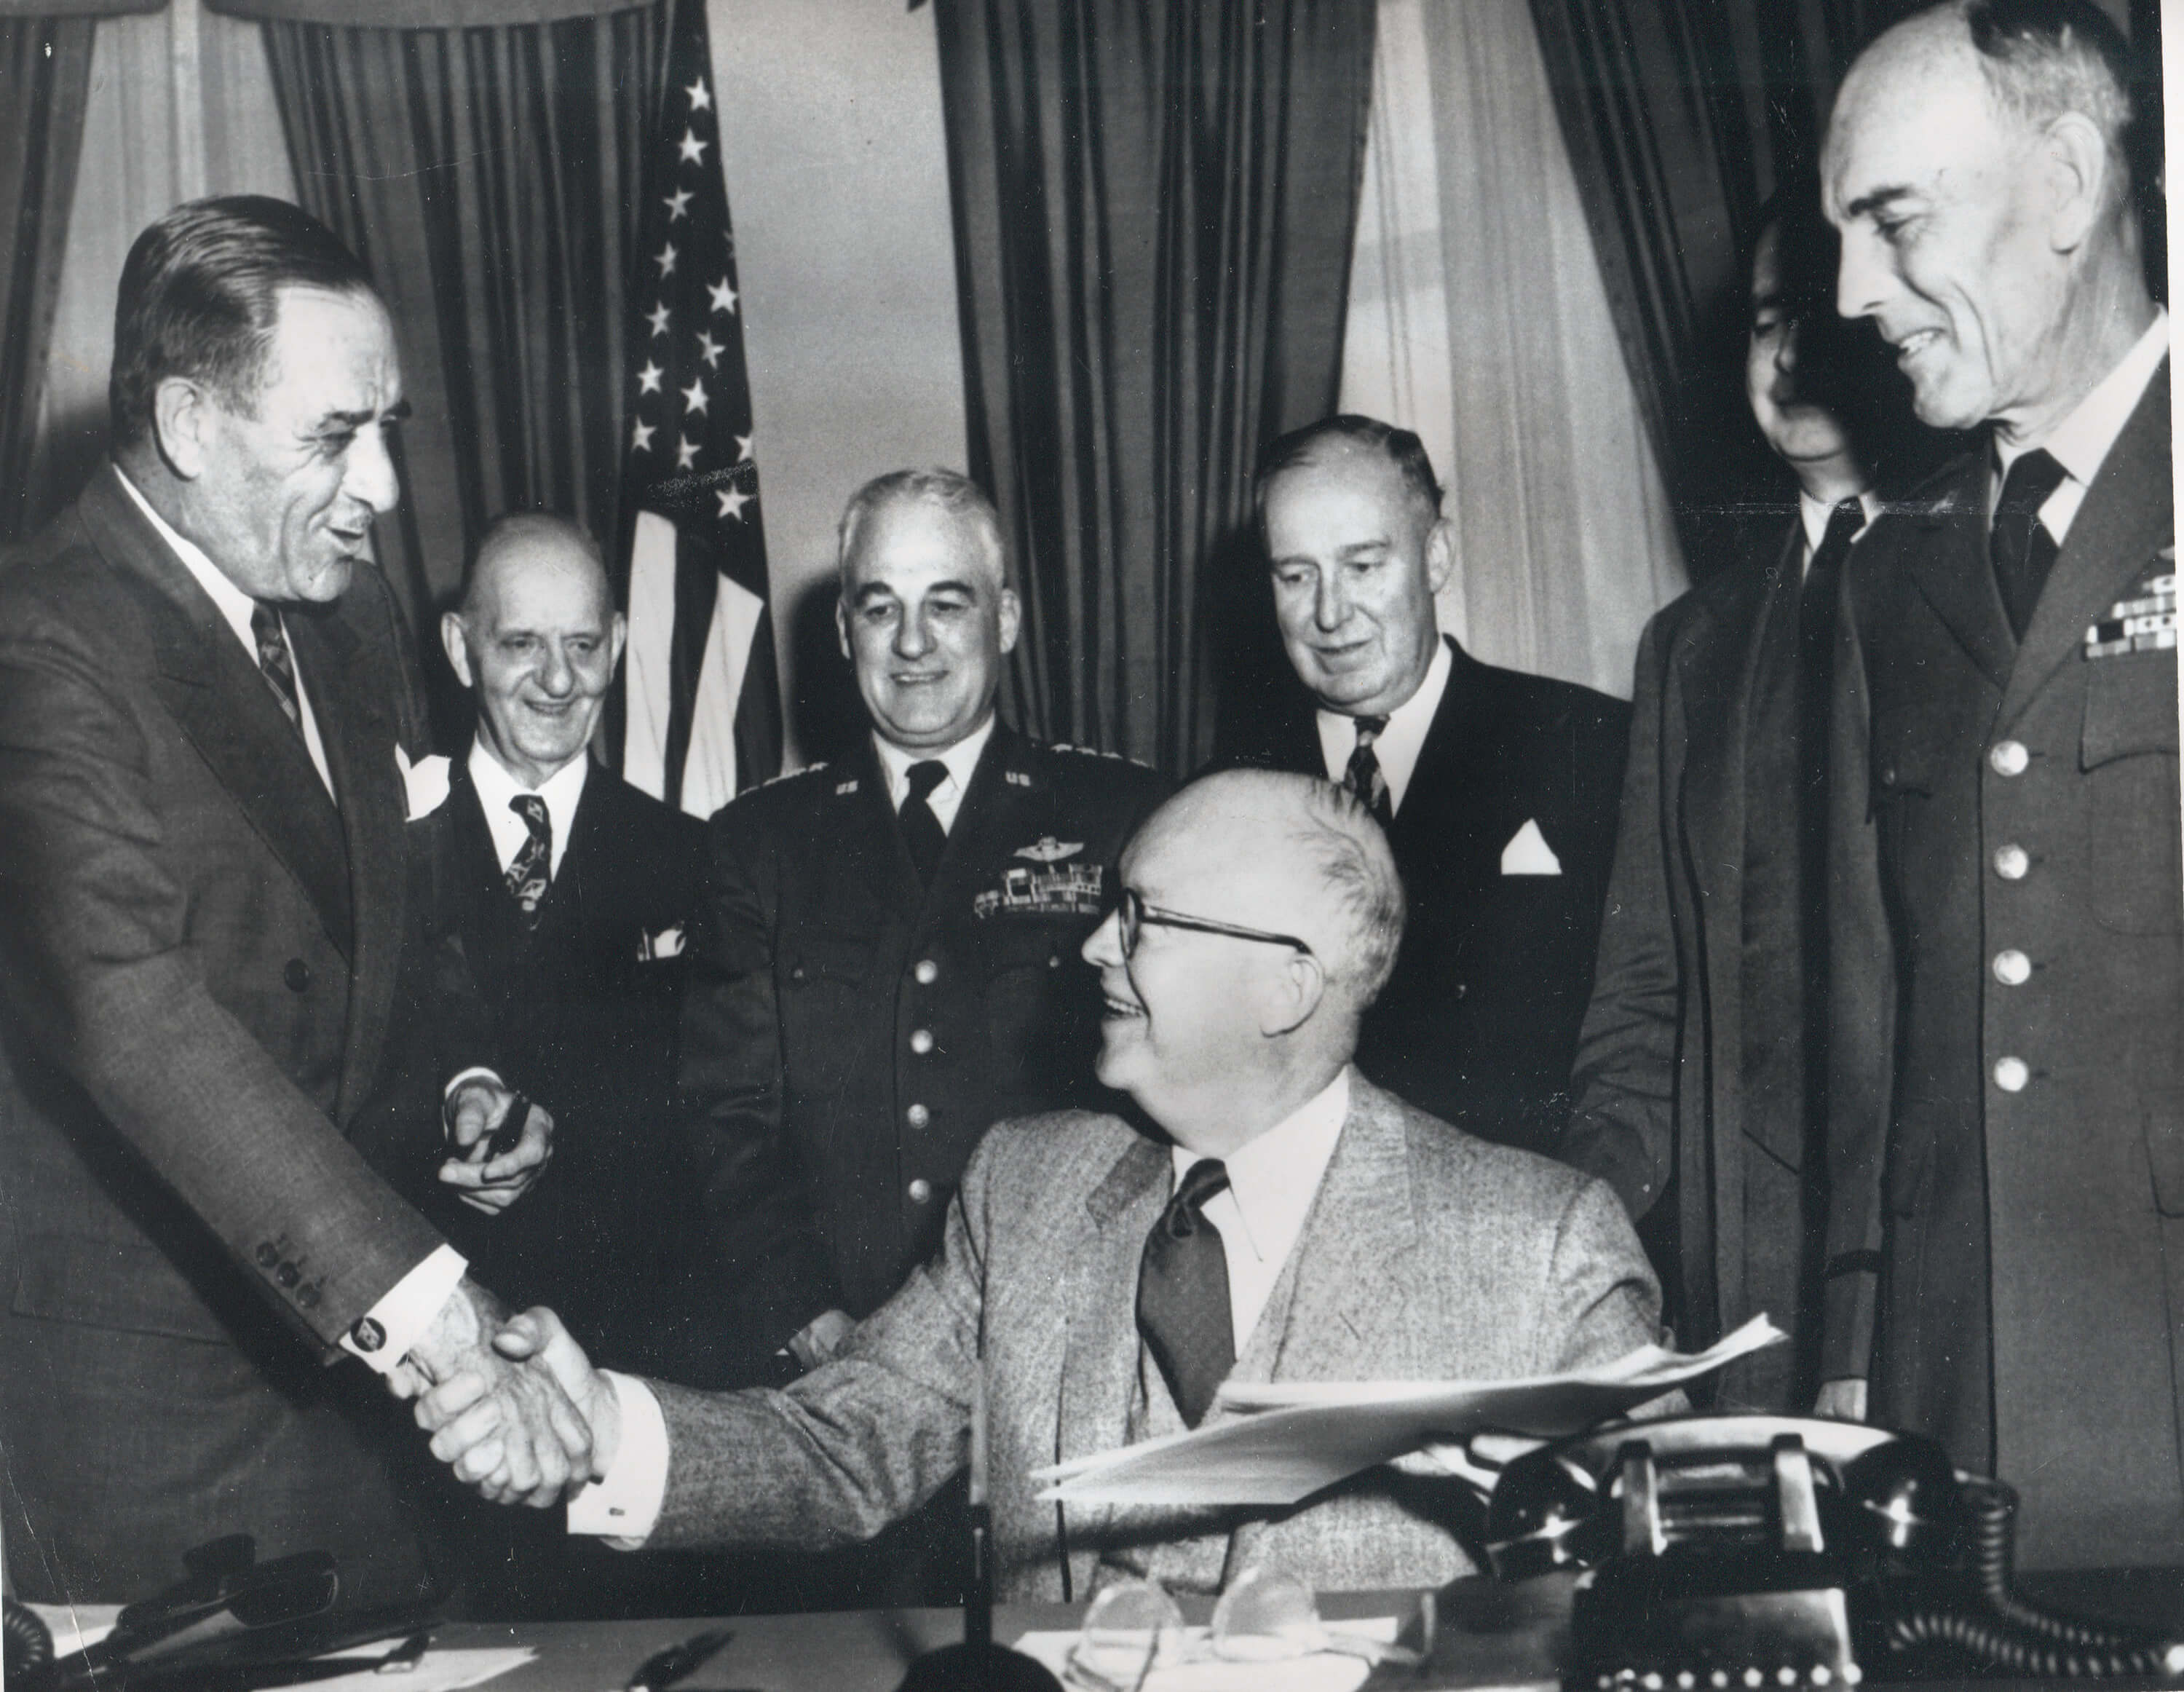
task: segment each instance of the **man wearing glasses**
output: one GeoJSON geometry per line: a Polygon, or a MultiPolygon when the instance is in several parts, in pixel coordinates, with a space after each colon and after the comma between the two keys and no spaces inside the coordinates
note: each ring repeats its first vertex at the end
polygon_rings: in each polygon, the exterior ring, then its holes
{"type": "MultiPolygon", "coordinates": [[[[1532,1155],[1474,1139],[1373,1087],[1351,1065],[1361,1016],[1388,977],[1403,927],[1403,893],[1384,834],[1356,799],[1317,776],[1242,770],[1203,778],[1162,806],[1123,854],[1119,901],[1083,946],[1106,999],[1098,1077],[1129,1095],[1141,1118],[1079,1110],[1000,1123],[983,1140],[950,1207],[943,1249],[827,1363],[786,1390],[712,1394],[594,1372],[549,1311],[518,1318],[593,1427],[597,1480],[571,1503],[571,1528],[646,1546],[818,1549],[867,1538],[916,1507],[963,1465],[983,1348],[998,1593],[1009,1600],[1056,1599],[1112,1578],[1153,1578],[1175,1591],[1215,1591],[1250,1564],[1274,1565],[1323,1590],[1440,1583],[1472,1571],[1435,1483],[1379,1469],[1283,1513],[1079,1507],[1061,1524],[1030,1478],[1038,1467],[1225,1420],[1215,1394],[1223,1382],[1524,1377],[1603,1362],[1658,1337],[1658,1292],[1622,1209],[1605,1184],[1532,1155]]],[[[459,1383],[435,1394],[420,1414],[460,1478],[492,1484],[493,1410],[459,1383]]]]}

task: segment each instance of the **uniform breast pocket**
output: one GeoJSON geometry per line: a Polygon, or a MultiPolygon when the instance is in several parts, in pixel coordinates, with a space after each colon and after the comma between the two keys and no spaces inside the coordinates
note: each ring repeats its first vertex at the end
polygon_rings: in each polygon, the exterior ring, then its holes
{"type": "Polygon", "coordinates": [[[2086,787],[2085,816],[2090,896],[2097,921],[2112,932],[2133,934],[2175,934],[2184,926],[2184,852],[2180,852],[2176,671],[2174,654],[2146,654],[2093,661],[2087,687],[2081,761],[2086,787]]]}

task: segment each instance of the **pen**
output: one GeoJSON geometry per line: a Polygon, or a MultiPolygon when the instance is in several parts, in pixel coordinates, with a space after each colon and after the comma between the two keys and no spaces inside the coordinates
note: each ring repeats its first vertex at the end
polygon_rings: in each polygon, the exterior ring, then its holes
{"type": "Polygon", "coordinates": [[[705,1632],[677,1645],[668,1646],[644,1660],[627,1684],[625,1692],[660,1692],[692,1673],[733,1639],[733,1630],[721,1629],[705,1632]]]}
{"type": "Polygon", "coordinates": [[[487,1142],[487,1161],[499,1157],[513,1150],[520,1142],[532,1105],[526,1094],[517,1092],[513,1094],[506,1113],[487,1142]]]}
{"type": "Polygon", "coordinates": [[[432,1639],[430,1630],[420,1630],[412,1634],[391,1650],[375,1667],[375,1673],[381,1674],[404,1673],[415,1670],[424,1656],[432,1639]]]}

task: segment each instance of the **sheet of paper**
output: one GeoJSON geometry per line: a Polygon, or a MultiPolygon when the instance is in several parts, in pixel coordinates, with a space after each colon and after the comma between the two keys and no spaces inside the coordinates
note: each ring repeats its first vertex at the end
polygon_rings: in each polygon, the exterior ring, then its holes
{"type": "Polygon", "coordinates": [[[1458,1439],[1484,1430],[1555,1439],[1580,1432],[1786,1337],[1762,1315],[1699,1355],[1685,1356],[1647,1346],[1610,1364],[1572,1374],[1501,1382],[1277,1383],[1222,1389],[1221,1405],[1250,1413],[1238,1419],[1035,1471],[1034,1479],[1050,1483],[1040,1499],[1084,1503],[1285,1506],[1373,1465],[1392,1461],[1436,1440],[1458,1439]]]}
{"type": "Polygon", "coordinates": [[[535,1659],[536,1650],[522,1647],[429,1649],[413,1669],[381,1675],[374,1666],[399,1641],[398,1637],[368,1646],[349,1649],[331,1655],[336,1658],[356,1657],[360,1666],[358,1673],[309,1683],[308,1692],[454,1692],[482,1684],[535,1659]]]}
{"type": "MultiPolygon", "coordinates": [[[[1273,1661],[1230,1661],[1212,1657],[1208,1628],[1188,1628],[1162,1647],[1168,1660],[1158,1663],[1143,1682],[1142,1692],[1353,1692],[1371,1673],[1371,1664],[1357,1656],[1328,1651],[1273,1661]]],[[[1015,1649],[1035,1658],[1068,1685],[1078,1684],[1066,1678],[1067,1660],[1080,1635],[1075,1630],[1027,1632],[1014,1642],[1015,1649]]],[[[1329,1633],[1345,1633],[1384,1644],[1395,1641],[1400,1627],[1398,1618],[1391,1617],[1326,1622],[1329,1633]]]]}
{"type": "Polygon", "coordinates": [[[52,1637],[56,1657],[68,1656],[98,1641],[111,1633],[122,1606],[114,1604],[60,1606],[34,1603],[27,1606],[44,1622],[52,1637]]]}

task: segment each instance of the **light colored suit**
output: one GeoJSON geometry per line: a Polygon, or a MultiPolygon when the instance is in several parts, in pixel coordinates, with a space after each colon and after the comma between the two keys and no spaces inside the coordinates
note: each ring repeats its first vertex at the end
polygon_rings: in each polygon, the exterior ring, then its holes
{"type": "MultiPolygon", "coordinates": [[[[1146,1363],[1133,1312],[1144,1240],[1170,1194],[1171,1153],[1113,1116],[1078,1111],[1003,1122],[982,1142],[951,1208],[942,1252],[858,1330],[847,1355],[784,1391],[715,1395],[660,1386],[671,1456],[655,1547],[735,1543],[815,1549],[866,1538],[931,1494],[965,1462],[974,1363],[981,1324],[986,1345],[998,1591],[1008,1600],[1056,1599],[1061,1593],[1055,1506],[1036,1501],[1033,1469],[1179,1427],[1157,1370],[1146,1363]]],[[[1607,1185],[1527,1153],[1492,1146],[1452,1129],[1352,1075],[1351,1112],[1304,1229],[1234,1379],[1512,1378],[1603,1361],[1658,1337],[1658,1290],[1622,1208],[1607,1185]]],[[[1445,1524],[1454,1488],[1379,1470],[1284,1513],[1075,1507],[1067,1523],[1072,1579],[1084,1591],[1100,1566],[1156,1573],[1178,1589],[1211,1589],[1252,1563],[1273,1563],[1326,1590],[1440,1583],[1474,1566],[1445,1524]]]]}

